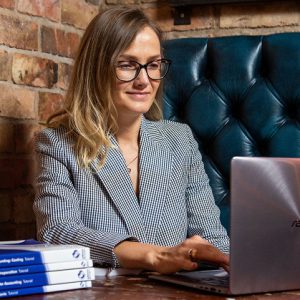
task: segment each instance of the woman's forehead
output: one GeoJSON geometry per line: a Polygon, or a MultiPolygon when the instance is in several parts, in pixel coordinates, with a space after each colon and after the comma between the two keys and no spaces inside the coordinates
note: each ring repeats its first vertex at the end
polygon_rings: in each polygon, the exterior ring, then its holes
{"type": "Polygon", "coordinates": [[[161,54],[161,46],[160,41],[155,31],[149,27],[145,27],[137,33],[134,39],[127,49],[126,49],[119,55],[124,57],[139,58],[141,55],[156,58],[160,56],[161,54]]]}

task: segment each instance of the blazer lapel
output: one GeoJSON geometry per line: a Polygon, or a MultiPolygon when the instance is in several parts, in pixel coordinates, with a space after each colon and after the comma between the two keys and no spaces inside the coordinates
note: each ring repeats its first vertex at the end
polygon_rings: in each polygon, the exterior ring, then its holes
{"type": "Polygon", "coordinates": [[[144,242],[146,241],[145,230],[139,204],[130,179],[123,156],[119,150],[115,138],[110,137],[114,147],[110,148],[107,155],[106,161],[103,167],[99,169],[96,168],[97,160],[92,163],[92,166],[97,173],[106,190],[117,208],[118,212],[123,218],[128,230],[128,234],[133,236],[144,242]]]}
{"type": "Polygon", "coordinates": [[[147,238],[148,242],[151,243],[155,241],[155,237],[160,224],[160,220],[162,216],[165,201],[167,194],[170,174],[172,169],[172,163],[173,157],[169,148],[167,147],[162,135],[157,126],[154,122],[150,122],[143,118],[142,122],[140,140],[140,206],[144,221],[147,238]]]}

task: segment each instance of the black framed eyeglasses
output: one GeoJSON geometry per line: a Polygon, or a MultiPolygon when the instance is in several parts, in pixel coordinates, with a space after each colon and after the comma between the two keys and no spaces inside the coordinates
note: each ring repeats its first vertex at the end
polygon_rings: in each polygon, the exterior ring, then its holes
{"type": "Polygon", "coordinates": [[[120,81],[127,82],[133,81],[136,77],[137,78],[142,68],[144,68],[149,78],[153,80],[160,80],[164,78],[167,74],[169,70],[169,66],[171,65],[171,60],[167,59],[158,59],[153,61],[152,61],[145,64],[141,64],[135,61],[119,61],[116,66],[116,76],[120,81]]]}

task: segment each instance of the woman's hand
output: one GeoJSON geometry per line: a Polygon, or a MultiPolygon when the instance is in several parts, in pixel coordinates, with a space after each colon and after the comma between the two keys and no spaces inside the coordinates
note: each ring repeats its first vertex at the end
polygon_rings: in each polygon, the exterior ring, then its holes
{"type": "Polygon", "coordinates": [[[199,236],[194,236],[187,239],[183,242],[175,247],[171,247],[165,248],[159,252],[159,254],[154,257],[153,264],[153,269],[158,272],[164,274],[173,273],[182,270],[190,271],[195,270],[198,266],[197,262],[206,262],[221,266],[222,267],[227,270],[229,269],[229,256],[223,253],[207,241],[199,236]]]}
{"type": "Polygon", "coordinates": [[[163,247],[136,242],[124,241],[115,247],[114,252],[118,258],[122,267],[127,268],[139,268],[158,272],[162,274],[167,274],[176,272],[180,270],[190,271],[195,270],[198,266],[197,262],[201,262],[201,261],[215,264],[220,266],[227,270],[229,265],[229,256],[223,253],[207,241],[199,236],[194,236],[187,239],[179,245],[172,247],[163,247]]]}

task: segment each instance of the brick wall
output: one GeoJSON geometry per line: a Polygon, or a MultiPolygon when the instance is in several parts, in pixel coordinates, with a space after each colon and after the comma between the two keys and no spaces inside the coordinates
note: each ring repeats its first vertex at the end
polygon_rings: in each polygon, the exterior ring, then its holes
{"type": "Polygon", "coordinates": [[[195,36],[218,36],[244,34],[266,34],[275,32],[294,31],[300,31],[300,1],[277,1],[266,4],[222,5],[208,5],[193,8],[191,14],[191,25],[173,25],[173,11],[168,5],[167,1],[142,0],[6,0],[0,0],[0,166],[0,240],[29,238],[34,237],[35,231],[34,216],[32,212],[32,204],[34,193],[32,185],[34,160],[32,153],[32,139],[50,114],[62,105],[64,93],[67,87],[74,56],[83,31],[90,19],[102,8],[123,4],[142,7],[148,15],[159,23],[164,31],[168,32],[168,38],[195,36]]]}
{"type": "Polygon", "coordinates": [[[32,185],[34,160],[31,152],[32,140],[36,131],[40,129],[41,125],[53,111],[61,106],[70,75],[71,67],[78,43],[87,24],[94,15],[98,12],[100,1],[68,0],[0,0],[0,145],[0,240],[34,237],[35,231],[34,216],[32,210],[32,205],[34,194],[32,185]]]}

